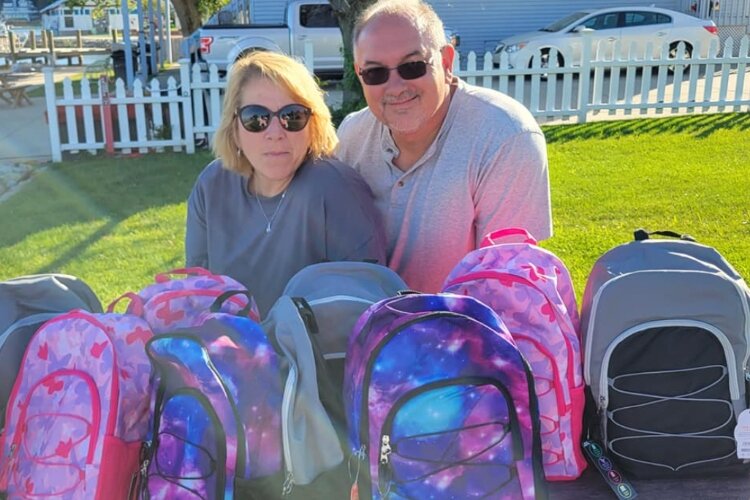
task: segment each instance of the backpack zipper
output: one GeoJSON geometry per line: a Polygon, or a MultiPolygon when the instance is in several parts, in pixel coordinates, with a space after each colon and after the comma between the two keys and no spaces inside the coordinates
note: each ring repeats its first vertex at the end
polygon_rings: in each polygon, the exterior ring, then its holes
{"type": "Polygon", "coordinates": [[[339,301],[343,301],[354,302],[370,305],[374,304],[374,302],[370,300],[359,297],[347,295],[334,295],[308,301],[309,306],[314,306],[326,304],[339,301]]]}
{"type": "Polygon", "coordinates": [[[289,373],[286,380],[282,400],[282,419],[281,423],[282,429],[282,446],[286,472],[281,494],[285,496],[290,494],[294,486],[294,478],[291,453],[291,441],[288,428],[291,424],[291,414],[292,400],[296,392],[297,380],[298,376],[296,364],[290,363],[289,373]]]}

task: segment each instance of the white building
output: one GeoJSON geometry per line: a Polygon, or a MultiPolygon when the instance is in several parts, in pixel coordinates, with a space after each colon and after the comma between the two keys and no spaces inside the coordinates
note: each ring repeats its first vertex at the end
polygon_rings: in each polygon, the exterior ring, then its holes
{"type": "Polygon", "coordinates": [[[93,0],[87,1],[83,7],[65,7],[66,0],[58,0],[41,9],[42,27],[47,30],[51,30],[58,34],[62,34],[74,32],[78,30],[85,32],[94,32],[94,22],[91,14],[96,4],[93,0]]]}

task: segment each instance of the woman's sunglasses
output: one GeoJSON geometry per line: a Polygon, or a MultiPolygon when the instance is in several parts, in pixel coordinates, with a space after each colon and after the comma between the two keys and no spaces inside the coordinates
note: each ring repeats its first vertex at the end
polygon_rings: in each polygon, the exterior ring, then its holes
{"type": "Polygon", "coordinates": [[[401,64],[395,67],[375,66],[364,69],[360,69],[358,74],[362,77],[362,81],[368,85],[380,85],[386,83],[389,79],[391,70],[396,70],[401,78],[405,80],[413,80],[421,77],[426,74],[428,65],[433,63],[430,61],[409,61],[401,64]]]}
{"type": "Polygon", "coordinates": [[[290,104],[283,107],[274,112],[264,106],[253,104],[240,107],[235,113],[243,127],[250,132],[261,132],[268,128],[274,115],[278,118],[281,125],[286,131],[295,132],[300,131],[305,128],[313,111],[302,104],[290,104]]]}

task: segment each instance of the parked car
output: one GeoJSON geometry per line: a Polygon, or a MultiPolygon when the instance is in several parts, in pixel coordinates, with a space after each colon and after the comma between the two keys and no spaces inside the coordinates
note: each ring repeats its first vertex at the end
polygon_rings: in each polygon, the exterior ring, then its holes
{"type": "MultiPolygon", "coordinates": [[[[313,45],[314,67],[317,74],[343,74],[342,37],[338,22],[328,0],[293,0],[288,2],[286,9],[286,23],[279,25],[232,24],[207,24],[200,28],[187,39],[182,48],[183,57],[189,57],[192,62],[200,64],[205,71],[210,65],[215,63],[221,75],[235,61],[247,53],[257,50],[268,50],[286,53],[296,57],[303,57],[305,41],[310,40],[313,45]]],[[[445,28],[447,42],[457,46],[460,39],[459,35],[449,28],[445,28]]]]}
{"type": "Polygon", "coordinates": [[[536,54],[540,54],[540,67],[548,67],[551,48],[557,49],[557,61],[559,66],[579,66],[581,62],[584,32],[590,32],[593,50],[598,46],[599,56],[612,57],[615,42],[620,41],[621,55],[626,55],[634,43],[635,50],[631,56],[643,57],[647,43],[652,43],[655,58],[659,54],[663,44],[667,44],[669,57],[676,58],[679,42],[684,42],[686,56],[691,57],[698,46],[702,57],[707,55],[711,41],[718,38],[717,26],[712,21],[665,9],[652,7],[620,7],[595,10],[587,10],[576,12],[554,22],[541,30],[513,36],[499,42],[494,52],[493,62],[497,66],[503,53],[507,54],[510,66],[517,68],[530,67],[536,54]]]}

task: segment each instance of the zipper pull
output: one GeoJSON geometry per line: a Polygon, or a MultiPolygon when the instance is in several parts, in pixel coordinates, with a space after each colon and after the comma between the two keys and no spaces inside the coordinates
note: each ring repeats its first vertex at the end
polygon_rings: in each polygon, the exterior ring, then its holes
{"type": "Polygon", "coordinates": [[[360,469],[363,462],[367,461],[366,449],[363,444],[359,449],[353,450],[350,456],[349,456],[347,465],[349,477],[355,484],[359,481],[360,469]],[[356,460],[356,469],[353,474],[353,464],[356,460]]]}
{"type": "Polygon", "coordinates": [[[287,471],[284,482],[282,486],[282,496],[286,496],[290,495],[294,486],[294,480],[293,475],[291,471],[287,471]]]}
{"type": "Polygon", "coordinates": [[[382,436],[381,440],[380,455],[380,465],[387,465],[389,462],[389,457],[392,451],[390,443],[390,438],[387,434],[382,436]]]}
{"type": "Polygon", "coordinates": [[[384,434],[381,439],[380,456],[378,470],[378,491],[380,494],[381,498],[388,499],[391,487],[391,468],[389,465],[392,448],[390,442],[390,435],[384,434]]]}

